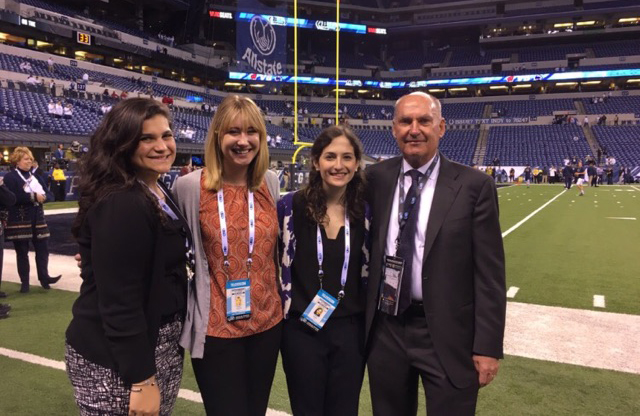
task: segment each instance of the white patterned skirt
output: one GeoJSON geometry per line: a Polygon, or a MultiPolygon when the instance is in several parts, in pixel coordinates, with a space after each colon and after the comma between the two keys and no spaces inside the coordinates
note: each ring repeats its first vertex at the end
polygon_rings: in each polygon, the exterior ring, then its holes
{"type": "MultiPolygon", "coordinates": [[[[81,416],[104,416],[128,416],[130,391],[117,372],[87,360],[76,351],[73,347],[66,343],[65,362],[68,375],[73,386],[75,399],[81,416]]],[[[172,413],[178,393],[181,381],[183,369],[183,351],[178,342],[182,327],[182,322],[179,318],[174,321],[164,324],[160,328],[155,351],[156,377],[161,396],[160,416],[167,416],[172,413]]]]}

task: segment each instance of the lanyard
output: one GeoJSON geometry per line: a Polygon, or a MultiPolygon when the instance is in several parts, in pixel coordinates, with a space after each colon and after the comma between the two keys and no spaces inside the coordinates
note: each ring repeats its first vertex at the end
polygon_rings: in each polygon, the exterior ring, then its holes
{"type": "MultiPolygon", "coordinates": [[[[30,171],[31,175],[27,178],[24,177],[21,172],[17,167],[15,170],[24,182],[31,192],[43,195],[45,194],[44,188],[42,186],[38,181],[34,173],[30,171]]],[[[34,201],[35,206],[40,204],[36,201],[34,201]]]]}
{"type": "MultiPolygon", "coordinates": [[[[349,264],[350,250],[350,226],[347,208],[345,206],[345,248],[343,264],[341,274],[341,289],[338,294],[338,301],[340,301],[345,295],[344,289],[346,284],[349,264]]],[[[319,268],[318,275],[320,282],[320,287],[322,290],[324,273],[323,268],[323,246],[320,226],[318,223],[317,228],[317,255],[319,268]]]]}
{"type": "MultiPolygon", "coordinates": [[[[396,242],[397,243],[408,219],[404,217],[404,206],[406,195],[404,189],[405,175],[404,168],[402,166],[399,179],[399,208],[398,212],[399,230],[396,242]]],[[[429,166],[427,170],[420,180],[416,194],[416,203],[419,203],[421,194],[423,189],[439,160],[439,154],[436,155],[433,161],[429,166]]]]}
{"type": "MultiPolygon", "coordinates": [[[[186,261],[187,269],[187,280],[192,280],[195,274],[195,255],[191,238],[192,238],[189,230],[185,230],[187,235],[185,239],[186,255],[187,263],[186,261]]],[[[172,220],[177,221],[179,218],[175,211],[166,203],[168,202],[162,200],[160,195],[156,194],[146,183],[140,180],[139,182],[147,188],[157,199],[159,204],[163,210],[172,220]]],[[[166,200],[170,200],[169,196],[162,186],[157,186],[164,195],[166,200]]]]}
{"type": "MultiPolygon", "coordinates": [[[[222,189],[217,192],[218,202],[218,207],[220,224],[224,262],[223,264],[228,278],[229,280],[229,271],[230,263],[228,258],[229,250],[226,219],[224,201],[223,191],[222,189]]],[[[255,219],[254,196],[253,192],[249,190],[248,195],[249,225],[249,245],[247,263],[247,278],[249,278],[252,262],[252,256],[255,239],[255,219]]]]}

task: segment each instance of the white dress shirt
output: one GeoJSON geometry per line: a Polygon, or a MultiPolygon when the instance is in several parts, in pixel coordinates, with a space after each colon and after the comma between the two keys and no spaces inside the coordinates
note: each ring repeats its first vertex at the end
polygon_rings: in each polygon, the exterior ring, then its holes
{"type": "MultiPolygon", "coordinates": [[[[428,220],[431,208],[440,166],[440,159],[422,190],[420,197],[419,214],[418,221],[414,238],[414,246],[411,290],[412,300],[422,301],[422,267],[426,234],[427,230],[428,220]]],[[[392,256],[396,255],[396,241],[399,231],[398,215],[399,203],[399,183],[397,183],[394,193],[392,207],[388,228],[386,244],[386,254],[392,256]]],[[[412,180],[410,175],[405,175],[404,180],[405,194],[410,189],[412,180]]],[[[424,175],[433,160],[433,158],[418,169],[424,175]]],[[[413,168],[403,158],[403,170],[404,174],[413,168]]]]}

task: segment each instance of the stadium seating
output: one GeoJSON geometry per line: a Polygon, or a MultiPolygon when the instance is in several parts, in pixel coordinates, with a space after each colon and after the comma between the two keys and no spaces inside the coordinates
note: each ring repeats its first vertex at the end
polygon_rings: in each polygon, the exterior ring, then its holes
{"type": "Polygon", "coordinates": [[[593,126],[592,129],[601,146],[607,150],[608,155],[613,156],[617,161],[617,163],[626,166],[638,166],[640,163],[640,126],[593,126]]]}
{"type": "Polygon", "coordinates": [[[501,109],[506,110],[506,117],[523,117],[546,116],[553,115],[553,111],[570,110],[577,110],[572,99],[541,99],[539,100],[505,101],[495,102],[493,106],[494,111],[501,109]]]}
{"type": "MultiPolygon", "coordinates": [[[[640,96],[628,96],[626,97],[613,97],[607,98],[605,102],[593,104],[590,99],[581,99],[588,114],[613,114],[636,113],[640,112],[640,96]]],[[[600,93],[595,96],[601,97],[600,93]]]]}
{"type": "Polygon", "coordinates": [[[490,129],[485,158],[485,162],[492,160],[497,156],[500,160],[502,165],[507,166],[529,165],[542,167],[561,166],[565,158],[576,156],[581,158],[591,153],[589,146],[580,127],[575,125],[547,125],[545,126],[514,126],[494,127],[490,129]]]}

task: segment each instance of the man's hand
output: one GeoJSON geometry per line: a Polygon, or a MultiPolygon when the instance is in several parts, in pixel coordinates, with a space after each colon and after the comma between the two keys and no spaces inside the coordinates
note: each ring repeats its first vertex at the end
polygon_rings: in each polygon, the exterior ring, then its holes
{"type": "Polygon", "coordinates": [[[43,204],[46,200],[46,196],[42,194],[36,193],[36,199],[38,203],[43,204]]]}
{"type": "Polygon", "coordinates": [[[499,360],[493,357],[483,356],[477,355],[473,355],[473,361],[477,372],[479,376],[479,383],[481,388],[489,384],[497,375],[499,368],[499,360]]]}
{"type": "Polygon", "coordinates": [[[81,268],[81,257],[80,253],[78,253],[74,255],[74,260],[76,260],[78,269],[79,268],[81,268]]]}

